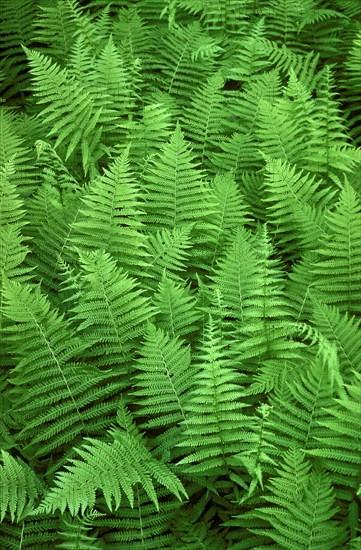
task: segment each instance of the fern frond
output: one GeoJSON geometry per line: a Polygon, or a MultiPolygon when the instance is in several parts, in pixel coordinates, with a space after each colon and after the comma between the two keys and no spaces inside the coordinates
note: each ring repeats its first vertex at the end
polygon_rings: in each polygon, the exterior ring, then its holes
{"type": "Polygon", "coordinates": [[[227,474],[230,466],[235,465],[238,461],[233,457],[240,449],[240,438],[249,424],[249,418],[240,412],[246,405],[242,399],[242,375],[229,366],[221,338],[221,334],[211,317],[206,327],[204,337],[199,350],[196,373],[194,375],[193,390],[185,406],[186,420],[183,421],[183,440],[177,445],[188,450],[184,451],[187,456],[177,463],[185,472],[196,473],[202,476],[216,475],[217,476],[227,474]]]}
{"type": "Polygon", "coordinates": [[[235,132],[231,137],[221,140],[218,145],[221,152],[212,152],[210,156],[210,160],[215,167],[220,171],[233,173],[235,177],[236,181],[240,181],[242,177],[243,173],[252,172],[262,167],[262,157],[258,148],[258,144],[256,140],[252,135],[239,133],[235,132]]]}
{"type": "Polygon", "coordinates": [[[100,528],[101,532],[100,541],[106,547],[115,549],[120,546],[129,550],[136,550],[141,547],[146,548],[176,548],[176,539],[171,530],[172,524],[177,521],[182,503],[176,498],[170,499],[168,490],[157,486],[157,496],[159,504],[159,511],[143,489],[137,485],[134,491],[134,506],[132,507],[124,500],[121,507],[117,512],[95,520],[94,525],[100,528]]]}
{"type": "Polygon", "coordinates": [[[96,162],[103,153],[98,147],[101,133],[101,126],[97,126],[101,113],[101,109],[95,107],[94,102],[88,89],[83,86],[75,77],[71,76],[66,68],[61,68],[47,56],[36,51],[24,48],[30,63],[34,91],[38,104],[48,104],[40,112],[44,124],[49,130],[47,135],[56,137],[55,148],[59,147],[63,142],[66,147],[66,160],[70,157],[78,145],[82,154],[83,168],[86,173],[91,169],[94,173],[96,162]]]}
{"type": "Polygon", "coordinates": [[[318,437],[325,434],[325,429],[321,428],[319,421],[323,420],[327,414],[325,408],[331,406],[334,393],[332,354],[333,349],[328,349],[312,360],[311,365],[303,364],[302,359],[298,365],[298,369],[293,369],[294,378],[288,382],[285,388],[278,386],[269,401],[272,408],[267,425],[268,430],[271,434],[270,441],[277,449],[278,454],[292,442],[304,450],[318,448],[318,437]]]}
{"type": "Polygon", "coordinates": [[[334,78],[330,67],[326,66],[317,88],[318,95],[315,101],[315,109],[313,117],[313,133],[308,144],[307,158],[308,166],[312,171],[327,175],[335,170],[349,171],[358,162],[360,162],[358,151],[351,147],[347,133],[346,125],[341,115],[338,101],[335,100],[334,83],[334,78]]]}
{"type": "Polygon", "coordinates": [[[268,487],[272,494],[264,496],[266,501],[277,505],[259,508],[255,511],[255,515],[269,523],[269,529],[250,529],[252,531],[270,538],[277,543],[278,548],[289,548],[300,550],[304,548],[315,550],[321,548],[335,550],[343,545],[345,538],[345,533],[334,518],[337,509],[334,504],[335,497],[329,478],[324,471],[316,469],[309,473],[309,464],[305,461],[300,461],[300,450],[294,457],[294,450],[284,455],[285,464],[278,472],[279,476],[270,480],[268,487]]]}
{"type": "Polygon", "coordinates": [[[79,253],[81,272],[81,285],[82,291],[78,301],[73,310],[72,323],[76,327],[77,333],[88,349],[83,355],[95,361],[98,368],[109,367],[115,369],[112,376],[117,376],[120,384],[119,375],[124,376],[128,372],[124,365],[131,361],[132,354],[145,330],[145,324],[154,309],[149,304],[149,300],[143,296],[143,292],[138,286],[135,280],[129,277],[126,272],[119,268],[115,260],[101,249],[90,253],[79,253]]]}
{"type": "Polygon", "coordinates": [[[178,281],[185,273],[190,254],[190,248],[192,247],[191,232],[193,228],[193,224],[187,224],[177,228],[171,229],[162,229],[150,235],[148,239],[146,251],[147,251],[147,266],[144,271],[143,275],[151,280],[146,279],[147,284],[154,287],[161,282],[165,270],[168,277],[173,280],[178,281]]]}
{"type": "Polygon", "coordinates": [[[136,391],[132,392],[138,405],[137,416],[144,419],[142,427],[147,430],[152,430],[152,437],[155,445],[160,446],[160,450],[167,455],[174,455],[174,448],[180,437],[180,423],[188,420],[185,408],[192,382],[190,363],[190,346],[184,346],[179,338],[171,337],[153,325],[149,323],[143,346],[139,349],[140,357],[134,365],[138,372],[134,375],[132,385],[136,391]]]}
{"type": "Polygon", "coordinates": [[[99,541],[96,533],[88,533],[93,527],[93,522],[100,514],[94,512],[86,514],[84,517],[72,517],[66,514],[61,518],[61,522],[59,532],[61,542],[57,543],[57,548],[61,548],[65,550],[75,550],[78,548],[82,550],[92,550],[102,548],[100,541],[99,541]]]}
{"type": "Polygon", "coordinates": [[[59,540],[58,529],[59,531],[59,518],[46,515],[40,515],[35,517],[30,515],[19,523],[2,521],[0,531],[0,543],[3,548],[17,548],[22,547],[30,550],[34,550],[42,548],[54,548],[59,540]]]}
{"type": "Polygon", "coordinates": [[[297,171],[296,167],[279,159],[266,158],[266,165],[265,192],[263,200],[267,205],[267,216],[274,227],[273,233],[280,236],[279,244],[286,253],[292,256],[297,253],[301,245],[312,249],[320,236],[326,236],[327,232],[323,219],[327,205],[331,202],[335,192],[329,189],[324,190],[322,184],[309,174],[297,171]]]}
{"type": "Polygon", "coordinates": [[[49,302],[37,286],[34,290],[28,285],[4,281],[4,313],[11,323],[5,328],[11,347],[16,359],[16,365],[11,374],[10,378],[14,388],[9,392],[18,429],[18,440],[27,442],[31,455],[42,455],[75,439],[81,432],[96,433],[109,423],[108,414],[116,409],[114,404],[107,402],[108,396],[114,393],[116,385],[106,382],[103,376],[91,366],[79,361],[80,357],[87,345],[76,336],[67,321],[55,311],[51,310],[49,302]]]}
{"type": "Polygon", "coordinates": [[[33,510],[35,503],[42,492],[43,488],[40,481],[32,469],[20,459],[15,459],[7,452],[2,449],[1,454],[0,477],[1,494],[0,505],[0,521],[3,521],[7,512],[10,516],[12,521],[20,522],[33,510]]]}
{"type": "Polygon", "coordinates": [[[144,202],[141,207],[147,213],[147,225],[149,229],[165,227],[172,228],[178,227],[190,222],[199,222],[204,221],[207,215],[211,214],[213,210],[209,204],[210,194],[202,180],[203,172],[196,169],[197,165],[194,161],[194,157],[188,144],[185,140],[179,124],[172,135],[170,141],[164,146],[162,151],[150,164],[144,176],[145,183],[144,202]]]}
{"type": "Polygon", "coordinates": [[[29,257],[29,265],[36,268],[38,277],[47,288],[55,292],[49,296],[57,303],[57,285],[61,275],[61,261],[74,261],[74,253],[71,247],[72,224],[78,219],[80,209],[82,192],[76,188],[70,193],[59,192],[54,186],[45,183],[29,201],[29,218],[31,222],[32,253],[29,257]]]}
{"type": "Polygon", "coordinates": [[[140,438],[125,430],[113,429],[114,440],[110,443],[94,439],[86,438],[84,444],[76,451],[81,458],[72,459],[56,477],[55,483],[38,508],[37,512],[59,510],[63,513],[67,508],[73,516],[79,513],[83,514],[95,506],[96,492],[100,490],[110,511],[118,509],[125,497],[132,507],[134,507],[136,487],[139,483],[159,511],[159,506],[156,485],[165,487],[169,494],[173,494],[180,500],[187,495],[183,486],[179,480],[166,465],[156,460],[147,449],[140,438]]]}
{"type": "Polygon", "coordinates": [[[213,70],[215,53],[211,51],[211,55],[195,60],[194,56],[207,39],[207,33],[202,28],[198,21],[196,21],[186,27],[180,26],[169,32],[162,37],[163,47],[156,63],[156,67],[161,69],[163,83],[163,89],[183,102],[191,98],[195,90],[203,83],[213,70]]]}
{"type": "MultiPolygon", "coordinates": [[[[228,79],[236,81],[246,81],[248,77],[253,77],[257,74],[264,71],[270,64],[266,57],[263,46],[263,39],[266,31],[264,18],[259,19],[245,29],[244,35],[239,40],[232,42],[225,55],[225,59],[222,62],[222,75],[228,79]]],[[[244,4],[243,8],[247,7],[244,4]]]]}
{"type": "Polygon", "coordinates": [[[245,201],[236,183],[234,174],[230,173],[219,173],[212,181],[210,186],[214,196],[214,212],[212,216],[212,226],[208,230],[208,238],[204,248],[208,250],[209,264],[212,269],[225,253],[226,245],[240,226],[247,222],[251,221],[246,216],[247,213],[245,201]]]}
{"type": "Polygon", "coordinates": [[[26,58],[22,49],[22,45],[29,46],[33,40],[34,35],[33,30],[33,22],[38,6],[31,0],[16,0],[10,3],[5,0],[1,0],[0,5],[1,18],[0,23],[0,71],[4,72],[5,78],[1,80],[1,84],[0,88],[1,94],[4,98],[21,97],[29,85],[29,77],[26,67],[26,58]]]}
{"type": "Polygon", "coordinates": [[[39,6],[39,12],[34,23],[34,36],[39,43],[46,44],[47,52],[54,60],[60,63],[67,59],[75,40],[75,34],[77,30],[77,25],[72,16],[71,3],[65,0],[59,0],[51,4],[47,3],[39,6]]]}
{"type": "Polygon", "coordinates": [[[345,385],[346,393],[341,397],[333,400],[326,410],[327,416],[319,420],[320,427],[327,429],[327,434],[316,438],[318,442],[317,448],[311,449],[306,454],[320,458],[322,466],[333,473],[333,477],[337,483],[345,487],[350,487],[354,494],[361,481],[361,461],[360,420],[361,386],[361,375],[356,373],[353,384],[345,385]]]}
{"type": "MultiPolygon", "coordinates": [[[[161,147],[169,140],[169,135],[173,127],[172,112],[164,102],[157,101],[144,106],[141,115],[138,120],[131,120],[123,123],[119,123],[120,132],[124,132],[126,136],[126,140],[130,145],[129,157],[136,167],[137,172],[142,176],[146,170],[150,161],[155,155],[161,151],[161,147]]],[[[116,152],[120,147],[125,149],[121,146],[114,146],[116,152]]]]}
{"type": "Polygon", "coordinates": [[[312,271],[316,277],[314,285],[320,296],[321,301],[338,306],[342,312],[347,311],[351,313],[360,313],[361,293],[361,223],[360,202],[355,191],[346,180],[334,210],[326,213],[326,220],[328,235],[321,239],[317,251],[319,255],[319,260],[315,262],[312,271]]]}
{"type": "Polygon", "coordinates": [[[361,94],[361,62],[359,54],[361,46],[361,32],[360,30],[353,42],[352,46],[349,51],[347,58],[344,63],[343,76],[342,84],[343,88],[342,98],[346,105],[346,115],[348,119],[350,127],[350,133],[352,137],[357,145],[361,145],[361,134],[360,130],[361,116],[360,108],[361,94]]]}
{"type": "Polygon", "coordinates": [[[342,315],[337,307],[324,304],[314,299],[313,304],[312,322],[325,338],[336,344],[341,374],[345,382],[349,382],[353,371],[360,371],[361,359],[360,324],[359,320],[346,314],[342,315]]]}
{"type": "Polygon", "coordinates": [[[117,260],[119,266],[127,270],[131,274],[141,275],[146,265],[145,238],[141,231],[143,226],[141,221],[142,215],[139,198],[139,190],[134,182],[128,159],[129,150],[125,150],[123,154],[112,162],[102,175],[91,182],[81,200],[83,204],[76,221],[72,224],[70,242],[86,251],[102,249],[111,254],[113,258],[117,260]]]}
{"type": "Polygon", "coordinates": [[[35,161],[34,156],[27,146],[20,130],[21,124],[21,119],[15,112],[5,107],[0,106],[0,169],[2,173],[8,177],[10,184],[15,186],[18,193],[25,197],[29,195],[36,187],[38,181],[36,171],[33,165],[35,161]]]}
{"type": "Polygon", "coordinates": [[[271,157],[277,158],[292,164],[296,164],[300,161],[305,145],[303,130],[296,125],[290,113],[279,108],[279,103],[277,102],[273,105],[263,99],[259,103],[259,112],[257,120],[257,128],[256,132],[262,152],[271,157]]]}
{"type": "MultiPolygon", "coordinates": [[[[259,118],[260,103],[264,101],[269,110],[281,93],[281,82],[279,74],[275,69],[256,76],[249,81],[245,83],[243,90],[240,94],[239,98],[234,101],[234,106],[230,105],[230,113],[235,116],[244,134],[249,134],[254,133],[257,127],[256,124],[259,118]]],[[[267,112],[265,112],[265,117],[267,116],[267,112]]]]}
{"type": "Polygon", "coordinates": [[[193,151],[199,159],[202,167],[206,167],[208,157],[214,149],[218,140],[225,129],[224,118],[224,100],[221,91],[224,84],[224,81],[221,75],[216,73],[210,77],[204,86],[195,92],[189,105],[183,108],[182,127],[186,135],[192,142],[193,151]]]}
{"type": "Polygon", "coordinates": [[[92,65],[88,75],[89,85],[93,87],[92,93],[94,97],[95,103],[100,108],[107,106],[104,116],[100,116],[100,122],[104,124],[103,135],[104,133],[104,141],[107,146],[113,146],[124,138],[124,132],[121,132],[122,120],[126,121],[132,117],[136,105],[140,99],[138,87],[140,77],[138,73],[139,67],[139,63],[133,61],[133,66],[127,67],[122,56],[114,43],[111,35],[104,47],[101,51],[95,63],[90,59],[92,65]],[[114,131],[115,122],[120,131],[119,133],[114,131]]]}
{"type": "Polygon", "coordinates": [[[153,302],[157,310],[155,317],[156,325],[172,336],[189,337],[190,334],[198,329],[198,322],[202,314],[196,309],[197,301],[189,292],[189,288],[175,282],[164,272],[156,294],[154,295],[153,302]]]}

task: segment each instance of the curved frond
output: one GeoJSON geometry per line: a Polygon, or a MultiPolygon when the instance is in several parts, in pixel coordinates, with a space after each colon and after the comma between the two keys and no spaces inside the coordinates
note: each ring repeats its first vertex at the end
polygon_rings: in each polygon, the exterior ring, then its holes
{"type": "Polygon", "coordinates": [[[110,511],[119,509],[124,498],[134,507],[136,487],[139,483],[159,511],[159,503],[157,495],[157,486],[163,486],[180,500],[187,495],[182,484],[165,463],[156,460],[146,448],[141,439],[126,429],[113,429],[114,440],[110,443],[103,441],[87,438],[85,443],[76,451],[80,458],[73,459],[65,465],[65,469],[56,475],[55,485],[45,497],[36,512],[61,510],[63,513],[67,508],[73,516],[79,513],[83,514],[94,507],[97,490],[102,492],[106,505],[110,511]]]}

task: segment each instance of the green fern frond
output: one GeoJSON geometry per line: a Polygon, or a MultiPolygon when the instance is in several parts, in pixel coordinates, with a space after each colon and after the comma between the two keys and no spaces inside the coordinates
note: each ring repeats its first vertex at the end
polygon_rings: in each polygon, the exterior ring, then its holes
{"type": "Polygon", "coordinates": [[[196,21],[186,27],[177,27],[171,33],[169,32],[162,38],[163,46],[161,50],[161,54],[156,63],[156,67],[161,69],[163,84],[163,89],[180,100],[184,101],[191,98],[195,90],[203,83],[213,70],[215,53],[211,52],[211,55],[195,60],[192,59],[207,38],[207,33],[202,28],[198,21],[196,21]]]}
{"type": "Polygon", "coordinates": [[[176,534],[177,540],[173,547],[178,550],[209,550],[225,550],[226,546],[221,528],[215,525],[216,508],[203,497],[192,506],[192,505],[182,509],[172,527],[173,532],[176,534]],[[208,505],[208,509],[205,509],[205,504],[208,505]]]}
{"type": "Polygon", "coordinates": [[[342,315],[337,307],[324,304],[314,299],[313,304],[312,322],[321,333],[331,342],[335,342],[340,366],[340,371],[345,382],[349,382],[353,371],[360,371],[361,359],[360,324],[358,319],[347,314],[342,315]]]}
{"type": "Polygon", "coordinates": [[[247,405],[242,399],[243,391],[241,384],[243,376],[234,369],[230,367],[221,338],[221,334],[211,317],[206,327],[204,335],[197,358],[197,370],[194,375],[193,389],[185,406],[185,412],[186,418],[183,422],[183,430],[182,441],[177,445],[183,449],[187,456],[177,463],[185,472],[194,473],[204,476],[222,475],[227,474],[230,466],[238,463],[234,456],[240,449],[240,438],[251,420],[240,411],[247,405]]]}
{"type": "Polygon", "coordinates": [[[306,548],[314,550],[319,549],[325,549],[335,550],[343,545],[345,538],[344,529],[333,519],[337,510],[334,504],[335,497],[329,478],[324,471],[317,469],[310,472],[308,462],[300,460],[301,456],[300,451],[290,451],[284,455],[284,462],[282,469],[278,470],[278,477],[270,480],[268,487],[271,494],[264,497],[266,501],[277,506],[257,508],[254,513],[257,517],[265,520],[270,524],[268,529],[251,529],[251,531],[270,538],[277,543],[277,547],[284,549],[300,550],[306,548]]]}
{"type": "Polygon", "coordinates": [[[1,95],[5,98],[17,98],[21,97],[29,85],[29,76],[26,70],[26,58],[22,49],[22,45],[29,46],[34,39],[33,26],[33,22],[38,7],[33,0],[15,0],[10,3],[5,0],[1,0],[0,5],[1,18],[0,23],[0,69],[4,74],[5,78],[1,80],[0,87],[1,95]]]}
{"type": "Polygon", "coordinates": [[[225,129],[224,118],[223,94],[221,92],[224,82],[220,74],[215,74],[210,77],[205,85],[195,92],[189,105],[183,108],[182,127],[186,135],[192,142],[193,150],[199,159],[202,167],[206,167],[207,163],[207,159],[216,146],[216,143],[225,129]]]}
{"type": "Polygon", "coordinates": [[[16,359],[16,365],[11,374],[10,379],[14,388],[10,390],[14,418],[16,421],[19,441],[25,441],[31,455],[41,455],[74,441],[81,432],[96,433],[109,423],[108,415],[115,411],[115,405],[108,400],[119,385],[110,383],[93,367],[79,360],[87,345],[76,336],[67,321],[55,311],[51,309],[49,302],[37,286],[34,290],[28,285],[4,281],[4,314],[11,321],[6,328],[11,349],[16,359]]]}
{"type": "Polygon", "coordinates": [[[94,524],[103,532],[99,538],[105,548],[124,548],[128,550],[137,550],[141,548],[176,548],[176,539],[171,530],[172,524],[176,522],[179,515],[182,504],[177,498],[170,499],[168,490],[157,486],[157,495],[159,506],[159,511],[143,489],[137,485],[134,491],[134,506],[132,507],[127,502],[123,501],[121,508],[112,514],[107,513],[106,517],[94,520],[94,524]]]}
{"type": "Polygon", "coordinates": [[[192,222],[203,222],[213,211],[209,201],[211,197],[202,179],[203,172],[197,168],[194,157],[188,144],[185,140],[179,124],[172,135],[170,141],[163,147],[162,151],[150,164],[144,176],[145,183],[144,202],[142,209],[147,213],[147,228],[154,229],[163,227],[171,229],[192,222]]]}
{"type": "Polygon", "coordinates": [[[45,183],[29,201],[29,218],[31,222],[32,252],[28,261],[30,266],[36,268],[38,277],[47,288],[54,292],[49,297],[60,306],[57,299],[57,285],[61,275],[61,261],[68,261],[74,262],[74,252],[70,249],[72,232],[72,224],[78,219],[81,206],[81,199],[82,192],[76,189],[69,193],[60,192],[51,185],[45,183]]]}
{"type": "Polygon", "coordinates": [[[127,270],[131,274],[141,275],[146,265],[145,238],[141,231],[143,226],[139,197],[139,191],[134,181],[128,158],[129,151],[125,150],[123,154],[112,162],[102,175],[91,182],[81,200],[83,204],[76,221],[72,224],[70,242],[86,251],[102,249],[111,254],[113,258],[117,260],[119,266],[127,270]]]}
{"type": "MultiPolygon", "coordinates": [[[[266,31],[264,18],[262,18],[248,26],[245,30],[243,36],[232,44],[233,48],[229,48],[225,58],[222,62],[222,75],[228,79],[238,81],[246,81],[248,77],[253,77],[257,74],[264,71],[271,64],[265,57],[263,46],[263,39],[266,31]]],[[[244,4],[243,8],[247,8],[244,4]]]]}
{"type": "Polygon", "coordinates": [[[318,442],[317,448],[306,451],[308,455],[320,458],[322,466],[333,473],[335,482],[345,487],[350,487],[354,493],[361,482],[361,461],[360,420],[361,388],[361,375],[356,373],[353,384],[345,385],[346,393],[341,397],[333,400],[326,410],[327,416],[319,420],[320,426],[327,429],[328,433],[320,437],[316,438],[318,442]]]}
{"type": "Polygon", "coordinates": [[[36,171],[33,165],[35,161],[34,156],[27,146],[21,131],[21,118],[13,111],[5,107],[0,106],[0,169],[2,173],[7,175],[10,184],[15,186],[18,193],[25,197],[29,195],[34,189],[38,183],[36,171]]]}
{"type": "Polygon", "coordinates": [[[2,521],[0,529],[0,543],[3,548],[23,548],[27,550],[38,550],[41,548],[55,548],[59,538],[58,532],[59,528],[59,518],[46,515],[40,515],[35,517],[30,515],[19,523],[2,521]]]}
{"type": "Polygon", "coordinates": [[[209,250],[208,255],[210,260],[209,264],[212,269],[225,253],[226,245],[240,226],[251,220],[246,217],[248,213],[246,204],[232,173],[219,173],[212,181],[210,186],[214,196],[214,212],[212,216],[212,226],[208,230],[208,237],[204,247],[209,250]]]}
{"type": "Polygon", "coordinates": [[[71,4],[65,0],[59,0],[51,4],[47,3],[39,6],[39,11],[34,23],[34,36],[39,43],[46,44],[48,55],[52,57],[55,61],[62,63],[69,55],[75,39],[75,35],[77,27],[73,17],[72,18],[71,4]]]}
{"type": "Polygon", "coordinates": [[[151,286],[156,287],[161,281],[165,270],[168,277],[173,280],[179,281],[185,273],[190,254],[190,248],[192,247],[191,232],[193,228],[193,224],[187,224],[177,228],[171,229],[162,229],[150,235],[148,239],[146,251],[147,251],[147,266],[144,271],[145,282],[151,286]]]}
{"type": "Polygon", "coordinates": [[[300,162],[305,145],[304,134],[301,128],[295,125],[292,114],[279,107],[279,101],[273,105],[263,99],[259,103],[259,112],[257,120],[257,128],[256,132],[262,152],[271,157],[277,158],[292,164],[297,164],[300,162]]]}
{"type": "Polygon", "coordinates": [[[55,483],[38,508],[37,512],[60,510],[63,513],[67,508],[73,516],[79,513],[83,513],[94,508],[96,497],[96,493],[99,489],[104,497],[106,505],[110,511],[119,509],[125,496],[133,509],[135,502],[136,487],[139,483],[159,511],[159,506],[156,485],[165,487],[169,493],[174,495],[180,500],[187,495],[183,486],[179,480],[166,465],[156,460],[146,448],[141,440],[129,432],[116,429],[112,432],[115,438],[111,443],[94,439],[86,438],[84,444],[76,451],[81,458],[73,459],[65,466],[65,470],[58,472],[55,483]]]}
{"type": "Polygon", "coordinates": [[[360,110],[361,92],[361,62],[359,53],[361,46],[361,30],[354,39],[353,44],[348,53],[347,58],[344,63],[343,74],[343,79],[342,83],[343,87],[342,99],[347,104],[346,114],[350,127],[350,133],[357,145],[361,145],[361,134],[360,130],[361,116],[360,110]]]}
{"type": "Polygon", "coordinates": [[[0,227],[4,229],[10,225],[15,225],[19,228],[25,225],[24,217],[25,211],[23,207],[24,203],[19,196],[19,194],[15,184],[11,182],[11,177],[14,172],[14,163],[10,161],[3,164],[0,168],[0,227]]]}
{"type": "Polygon", "coordinates": [[[24,518],[33,510],[35,503],[41,494],[43,489],[42,484],[32,469],[20,459],[15,459],[7,452],[2,449],[1,454],[0,479],[1,494],[0,505],[0,521],[3,521],[7,512],[10,516],[12,521],[20,522],[24,518]]]}
{"type": "Polygon", "coordinates": [[[294,378],[288,382],[285,388],[281,386],[276,387],[273,395],[270,399],[270,404],[272,408],[267,425],[268,430],[272,435],[269,441],[276,447],[278,454],[292,442],[298,445],[302,450],[319,448],[317,437],[325,436],[325,429],[320,426],[320,422],[327,416],[325,409],[331,406],[334,393],[334,384],[332,379],[334,366],[332,360],[333,351],[328,343],[328,348],[313,359],[310,365],[304,364],[301,359],[298,363],[298,368],[293,368],[294,378]]]}
{"type": "MultiPolygon", "coordinates": [[[[260,104],[263,100],[269,110],[281,93],[281,82],[279,72],[275,70],[271,70],[255,76],[251,81],[246,82],[238,99],[236,96],[233,106],[230,106],[230,114],[236,117],[243,134],[253,134],[256,130],[259,117],[260,104]]],[[[267,116],[267,108],[263,115],[267,116]]]]}
{"type": "Polygon", "coordinates": [[[101,132],[101,128],[98,124],[102,109],[95,107],[94,102],[88,89],[83,86],[75,77],[71,76],[66,68],[61,68],[47,56],[36,51],[25,48],[30,65],[33,78],[33,89],[39,105],[48,104],[40,112],[44,124],[49,130],[47,135],[56,137],[55,149],[63,143],[66,148],[66,160],[72,155],[76,147],[80,147],[83,167],[86,174],[90,169],[94,173],[96,162],[104,153],[98,148],[101,132]]]}
{"type": "Polygon", "coordinates": [[[252,172],[262,167],[262,157],[258,148],[258,144],[253,136],[249,134],[235,133],[231,137],[221,140],[218,145],[221,152],[212,152],[210,156],[210,160],[217,170],[224,172],[229,172],[234,174],[236,181],[240,181],[244,173],[252,172]]]}
{"type": "Polygon", "coordinates": [[[116,261],[107,253],[102,250],[98,250],[88,253],[79,253],[81,273],[81,283],[82,292],[76,305],[72,310],[72,322],[80,338],[89,349],[84,352],[84,356],[96,361],[97,367],[111,367],[115,369],[112,375],[118,377],[118,384],[120,374],[125,375],[128,369],[123,365],[131,361],[132,354],[145,330],[145,325],[153,310],[136,281],[118,267],[116,261]]]}
{"type": "Polygon", "coordinates": [[[320,258],[315,263],[312,270],[316,277],[314,285],[319,294],[320,300],[328,304],[335,304],[342,312],[347,311],[351,313],[360,313],[361,293],[361,223],[360,202],[356,193],[346,179],[346,181],[334,210],[326,213],[327,236],[321,238],[317,250],[320,258]]]}
{"type": "Polygon", "coordinates": [[[100,514],[94,512],[86,514],[84,517],[78,517],[72,518],[71,516],[65,515],[61,518],[61,522],[60,529],[62,529],[59,533],[61,541],[57,544],[57,548],[61,548],[65,550],[92,550],[102,548],[101,544],[97,537],[97,533],[88,533],[92,530],[94,521],[100,514]]]}
{"type": "Polygon", "coordinates": [[[120,142],[124,140],[124,131],[122,128],[124,122],[126,125],[133,115],[136,105],[141,100],[139,85],[142,82],[139,74],[139,64],[136,60],[131,67],[126,65],[123,57],[114,43],[111,35],[95,62],[89,55],[91,66],[87,75],[94,99],[95,104],[101,108],[108,107],[100,117],[100,123],[104,125],[103,130],[104,142],[107,147],[114,147],[120,142]],[[119,128],[118,133],[114,130],[119,128]]]}
{"type": "Polygon", "coordinates": [[[138,372],[133,378],[132,385],[136,391],[132,392],[138,405],[137,416],[145,419],[142,425],[146,430],[152,430],[152,437],[154,444],[160,447],[163,453],[174,455],[174,448],[180,437],[180,422],[187,422],[187,415],[185,407],[192,383],[190,363],[190,351],[189,346],[182,345],[182,341],[177,338],[169,336],[160,329],[156,329],[154,325],[149,324],[143,345],[139,351],[140,357],[134,365],[138,372]]]}
{"type": "Polygon", "coordinates": [[[314,176],[298,171],[295,166],[281,160],[266,157],[265,191],[263,200],[266,204],[268,220],[274,225],[273,235],[281,235],[278,244],[285,253],[292,256],[299,253],[300,244],[309,248],[313,247],[320,237],[328,234],[323,220],[326,208],[335,194],[333,190],[323,188],[322,182],[316,181],[314,176]]]}
{"type": "MultiPolygon", "coordinates": [[[[161,151],[161,147],[169,140],[169,135],[174,127],[172,119],[172,112],[164,102],[157,101],[144,106],[140,117],[136,120],[130,120],[123,123],[119,122],[119,131],[124,133],[126,137],[126,142],[130,144],[130,148],[129,157],[136,167],[137,172],[142,176],[146,170],[151,159],[161,151]]],[[[114,147],[115,153],[120,148],[125,149],[120,145],[114,147]]]]}
{"type": "Polygon", "coordinates": [[[335,170],[349,171],[358,162],[360,162],[358,151],[351,146],[347,131],[346,125],[341,115],[339,104],[335,98],[334,85],[334,77],[330,67],[326,66],[322,74],[322,78],[319,83],[317,89],[317,97],[315,101],[315,109],[313,117],[313,135],[311,136],[308,144],[307,159],[309,169],[322,174],[327,175],[335,170]]]}
{"type": "Polygon", "coordinates": [[[162,279],[158,287],[157,293],[154,295],[153,302],[157,310],[155,317],[156,325],[161,328],[173,337],[179,336],[184,338],[189,336],[192,332],[198,330],[198,323],[201,317],[201,313],[196,309],[197,303],[196,299],[190,293],[189,288],[175,282],[164,272],[162,279]]]}

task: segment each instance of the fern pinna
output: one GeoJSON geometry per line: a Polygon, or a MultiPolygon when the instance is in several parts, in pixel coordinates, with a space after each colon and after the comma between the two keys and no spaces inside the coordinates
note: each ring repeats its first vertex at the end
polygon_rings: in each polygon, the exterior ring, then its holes
{"type": "Polygon", "coordinates": [[[360,549],[361,448],[360,309],[361,298],[360,9],[358,0],[320,1],[164,0],[56,0],[0,0],[0,86],[3,100],[0,109],[0,548],[9,549],[91,548],[229,550],[272,548],[287,550],[360,549]]]}

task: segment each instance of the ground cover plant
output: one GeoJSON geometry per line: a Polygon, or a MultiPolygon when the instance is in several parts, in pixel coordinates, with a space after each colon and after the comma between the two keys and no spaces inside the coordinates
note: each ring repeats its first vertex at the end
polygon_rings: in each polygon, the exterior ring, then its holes
{"type": "Polygon", "coordinates": [[[0,79],[3,100],[0,109],[0,374],[1,396],[0,445],[0,549],[12,549],[239,549],[335,550],[360,548],[361,416],[361,200],[361,4],[356,0],[143,0],[135,1],[1,0],[0,79]]]}

